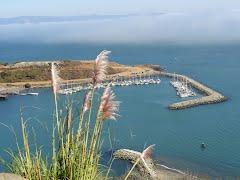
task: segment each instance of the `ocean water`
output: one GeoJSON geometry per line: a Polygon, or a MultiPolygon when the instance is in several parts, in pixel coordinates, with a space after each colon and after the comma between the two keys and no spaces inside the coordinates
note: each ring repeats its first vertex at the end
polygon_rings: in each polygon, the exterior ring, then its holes
{"type": "MultiPolygon", "coordinates": [[[[0,61],[9,63],[18,61],[41,60],[86,59],[93,59],[102,49],[107,49],[112,51],[111,59],[120,63],[133,65],[134,64],[158,64],[170,71],[185,74],[219,91],[229,98],[228,101],[220,104],[203,106],[177,111],[168,110],[167,106],[172,103],[180,100],[176,95],[175,90],[169,85],[169,79],[163,78],[161,84],[141,87],[114,88],[118,100],[121,100],[120,115],[121,115],[117,121],[110,121],[105,123],[105,145],[103,148],[104,153],[109,150],[108,135],[108,127],[111,132],[113,149],[126,148],[142,151],[145,146],[152,144],[156,144],[154,155],[155,159],[172,167],[191,171],[196,174],[207,175],[213,177],[240,177],[240,82],[238,78],[240,77],[240,44],[228,45],[164,45],[160,44],[144,45],[113,45],[109,44],[105,45],[77,44],[6,44],[0,44],[0,61]],[[208,145],[206,149],[202,150],[199,145],[204,142],[208,145]]],[[[8,159],[8,156],[2,151],[6,148],[16,147],[14,137],[9,129],[5,125],[15,127],[17,136],[20,137],[19,127],[20,117],[20,108],[23,113],[24,118],[35,128],[38,142],[46,146],[48,136],[46,132],[51,125],[53,108],[53,97],[50,89],[39,89],[38,92],[40,93],[38,97],[26,96],[18,96],[10,97],[8,101],[0,102],[0,130],[1,136],[0,140],[1,156],[8,159]]],[[[83,92],[75,95],[73,99],[74,103],[81,103],[83,92]]],[[[64,96],[61,101],[65,101],[64,96]]]]}

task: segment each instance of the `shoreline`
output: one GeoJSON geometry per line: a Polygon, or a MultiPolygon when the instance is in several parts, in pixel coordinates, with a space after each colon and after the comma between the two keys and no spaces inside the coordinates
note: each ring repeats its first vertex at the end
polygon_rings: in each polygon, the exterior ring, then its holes
{"type": "MultiPolygon", "coordinates": [[[[120,77],[124,79],[130,78],[134,76],[138,76],[140,77],[158,74],[159,70],[160,70],[160,66],[152,65],[148,64],[142,65],[129,66],[115,63],[111,62],[113,69],[116,69],[116,73],[113,73],[109,75],[107,75],[106,80],[108,81],[113,80],[120,77]]],[[[26,80],[19,81],[15,82],[4,82],[0,83],[0,94],[12,95],[16,94],[21,91],[28,90],[36,88],[40,88],[51,87],[51,79],[42,81],[34,80],[34,79],[30,81],[26,79],[26,80]],[[27,84],[31,86],[28,88],[23,87],[27,84]]],[[[48,60],[47,62],[20,62],[15,64],[11,64],[4,67],[0,68],[0,73],[4,71],[9,72],[7,71],[11,71],[11,67],[15,72],[16,68],[17,70],[21,70],[23,68],[29,68],[30,72],[33,66],[36,68],[45,68],[45,69],[49,68],[48,60]]],[[[85,83],[90,83],[92,79],[90,78],[78,78],[66,79],[62,78],[61,82],[61,86],[66,86],[64,85],[70,84],[81,85],[85,83]]],[[[78,61],[67,61],[66,63],[70,64],[79,63],[84,65],[82,66],[86,66],[88,67],[83,67],[83,69],[92,70],[92,65],[91,67],[92,60],[80,60],[78,61]]],[[[81,70],[77,69],[71,69],[72,74],[77,72],[75,71],[80,71],[81,73],[81,70]]]]}
{"type": "MultiPolygon", "coordinates": [[[[169,72],[166,72],[161,69],[159,65],[144,65],[128,66],[116,63],[112,63],[114,67],[118,69],[121,68],[121,71],[107,76],[105,81],[113,81],[117,79],[126,79],[134,77],[161,76],[169,78],[173,78],[176,75],[181,79],[187,80],[192,87],[196,89],[204,95],[203,97],[196,98],[189,100],[185,100],[168,105],[169,110],[179,110],[193,107],[201,105],[220,103],[226,101],[227,97],[216,91],[191,78],[184,75],[179,74],[175,74],[169,72]]],[[[17,95],[22,92],[31,90],[37,88],[42,88],[51,87],[51,80],[41,81],[36,81],[28,81],[8,83],[0,83],[0,95],[4,96],[17,95]],[[29,83],[30,88],[25,88],[24,86],[29,83]]],[[[86,84],[91,82],[91,78],[80,78],[76,79],[71,79],[67,80],[62,78],[61,86],[67,86],[68,84],[75,85],[81,85],[86,84]]],[[[13,66],[21,69],[23,67],[33,66],[34,62],[31,62],[27,65],[22,62],[17,65],[9,65],[8,69],[13,66]]],[[[35,67],[43,66],[47,67],[45,61],[42,65],[40,62],[36,62],[35,67]]],[[[91,60],[87,61],[77,61],[80,63],[91,63],[91,60]]],[[[66,63],[77,63],[70,61],[66,63]]],[[[88,68],[92,68],[89,65],[88,68]]]]}

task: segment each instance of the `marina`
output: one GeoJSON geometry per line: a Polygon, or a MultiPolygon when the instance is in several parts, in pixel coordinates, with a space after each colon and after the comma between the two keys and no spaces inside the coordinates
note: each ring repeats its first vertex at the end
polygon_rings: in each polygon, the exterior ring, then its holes
{"type": "MultiPolygon", "coordinates": [[[[201,105],[212,104],[223,102],[227,100],[227,98],[218,92],[188,77],[184,75],[179,75],[178,73],[177,77],[181,79],[184,79],[193,87],[204,94],[205,96],[198,98],[174,103],[168,106],[169,109],[176,110],[188,108],[201,105]]],[[[173,78],[177,75],[175,73],[161,72],[161,75],[164,76],[172,78],[173,78]]]]}
{"type": "MultiPolygon", "coordinates": [[[[170,83],[176,90],[176,95],[181,98],[194,97],[198,94],[193,90],[195,89],[202,93],[205,96],[197,98],[183,101],[171,104],[168,107],[169,109],[174,110],[189,108],[200,105],[211,104],[223,102],[227,100],[227,98],[221,94],[214,90],[186,76],[174,73],[165,72],[161,71],[161,72],[154,71],[151,75],[139,76],[135,77],[133,76],[129,78],[120,77],[116,77],[101,83],[95,87],[98,88],[104,88],[108,86],[113,87],[120,87],[133,86],[131,85],[138,86],[142,86],[154,84],[161,84],[160,76],[171,78],[170,83]]],[[[83,84],[68,84],[63,87],[59,92],[61,94],[66,95],[78,92],[82,90],[88,90],[93,88],[92,83],[85,83],[83,84]]]]}
{"type": "MultiPolygon", "coordinates": [[[[160,84],[161,82],[160,78],[158,77],[152,77],[149,75],[150,76],[140,77],[133,77],[125,79],[123,78],[125,77],[118,77],[111,80],[106,81],[101,83],[96,86],[96,88],[101,89],[99,88],[104,88],[108,86],[113,87],[123,87],[135,85],[136,86],[140,86],[154,84],[160,84]]],[[[68,88],[64,88],[60,90],[59,91],[60,94],[64,94],[65,95],[74,93],[78,92],[82,90],[88,90],[93,88],[93,85],[90,83],[87,83],[79,85],[67,84],[66,87],[68,88]],[[68,87],[71,86],[70,88],[68,87]]]]}
{"type": "Polygon", "coordinates": [[[196,94],[191,87],[188,82],[187,78],[181,79],[174,73],[173,79],[170,82],[173,87],[176,88],[176,93],[179,97],[184,98],[189,97],[196,96],[196,94]]]}
{"type": "MultiPolygon", "coordinates": [[[[184,75],[162,71],[158,71],[152,70],[154,71],[146,72],[140,75],[123,76],[116,75],[114,76],[110,76],[104,81],[94,87],[98,89],[104,88],[108,86],[113,87],[120,87],[137,86],[135,87],[146,86],[156,84],[156,85],[161,83],[161,77],[166,77],[171,79],[170,82],[171,86],[176,89],[176,95],[183,99],[192,97],[186,100],[168,105],[168,108],[172,110],[176,110],[194,107],[195,106],[209,104],[219,103],[227,100],[227,98],[218,92],[184,75]],[[199,91],[203,96],[192,99],[198,95],[195,90],[199,91]]],[[[59,92],[59,94],[68,95],[79,92],[83,90],[89,90],[93,88],[93,86],[91,83],[91,79],[88,79],[84,81],[64,81],[61,85],[59,92]]],[[[1,91],[1,95],[0,100],[7,100],[7,95],[16,95],[25,96],[27,95],[32,96],[36,96],[40,95],[36,92],[26,92],[22,89],[16,88],[12,88],[8,91],[1,91]]]]}

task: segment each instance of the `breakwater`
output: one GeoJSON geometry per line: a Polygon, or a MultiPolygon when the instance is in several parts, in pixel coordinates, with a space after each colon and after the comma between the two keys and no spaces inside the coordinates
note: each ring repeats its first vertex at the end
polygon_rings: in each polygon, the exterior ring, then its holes
{"type": "MultiPolygon", "coordinates": [[[[174,103],[168,106],[169,109],[175,110],[188,108],[201,105],[218,103],[223,102],[227,100],[227,98],[220,93],[204,85],[199,82],[188,77],[184,75],[181,75],[177,74],[178,78],[183,80],[187,80],[191,86],[203,93],[205,96],[198,98],[174,103]]],[[[173,78],[176,74],[165,72],[161,72],[160,75],[168,77],[173,78]]]]}

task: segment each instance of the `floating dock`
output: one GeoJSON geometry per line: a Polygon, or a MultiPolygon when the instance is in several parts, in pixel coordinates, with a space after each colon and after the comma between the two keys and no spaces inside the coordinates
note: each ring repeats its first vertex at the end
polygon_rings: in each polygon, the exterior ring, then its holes
{"type": "MultiPolygon", "coordinates": [[[[184,75],[181,75],[177,74],[177,76],[181,79],[187,80],[191,86],[203,93],[205,96],[199,98],[183,101],[172,104],[168,106],[169,109],[176,110],[188,108],[201,105],[218,103],[223,102],[227,100],[227,98],[218,92],[196,81],[184,75]]],[[[160,75],[172,78],[173,76],[174,78],[174,74],[166,72],[161,72],[160,75]]]]}

